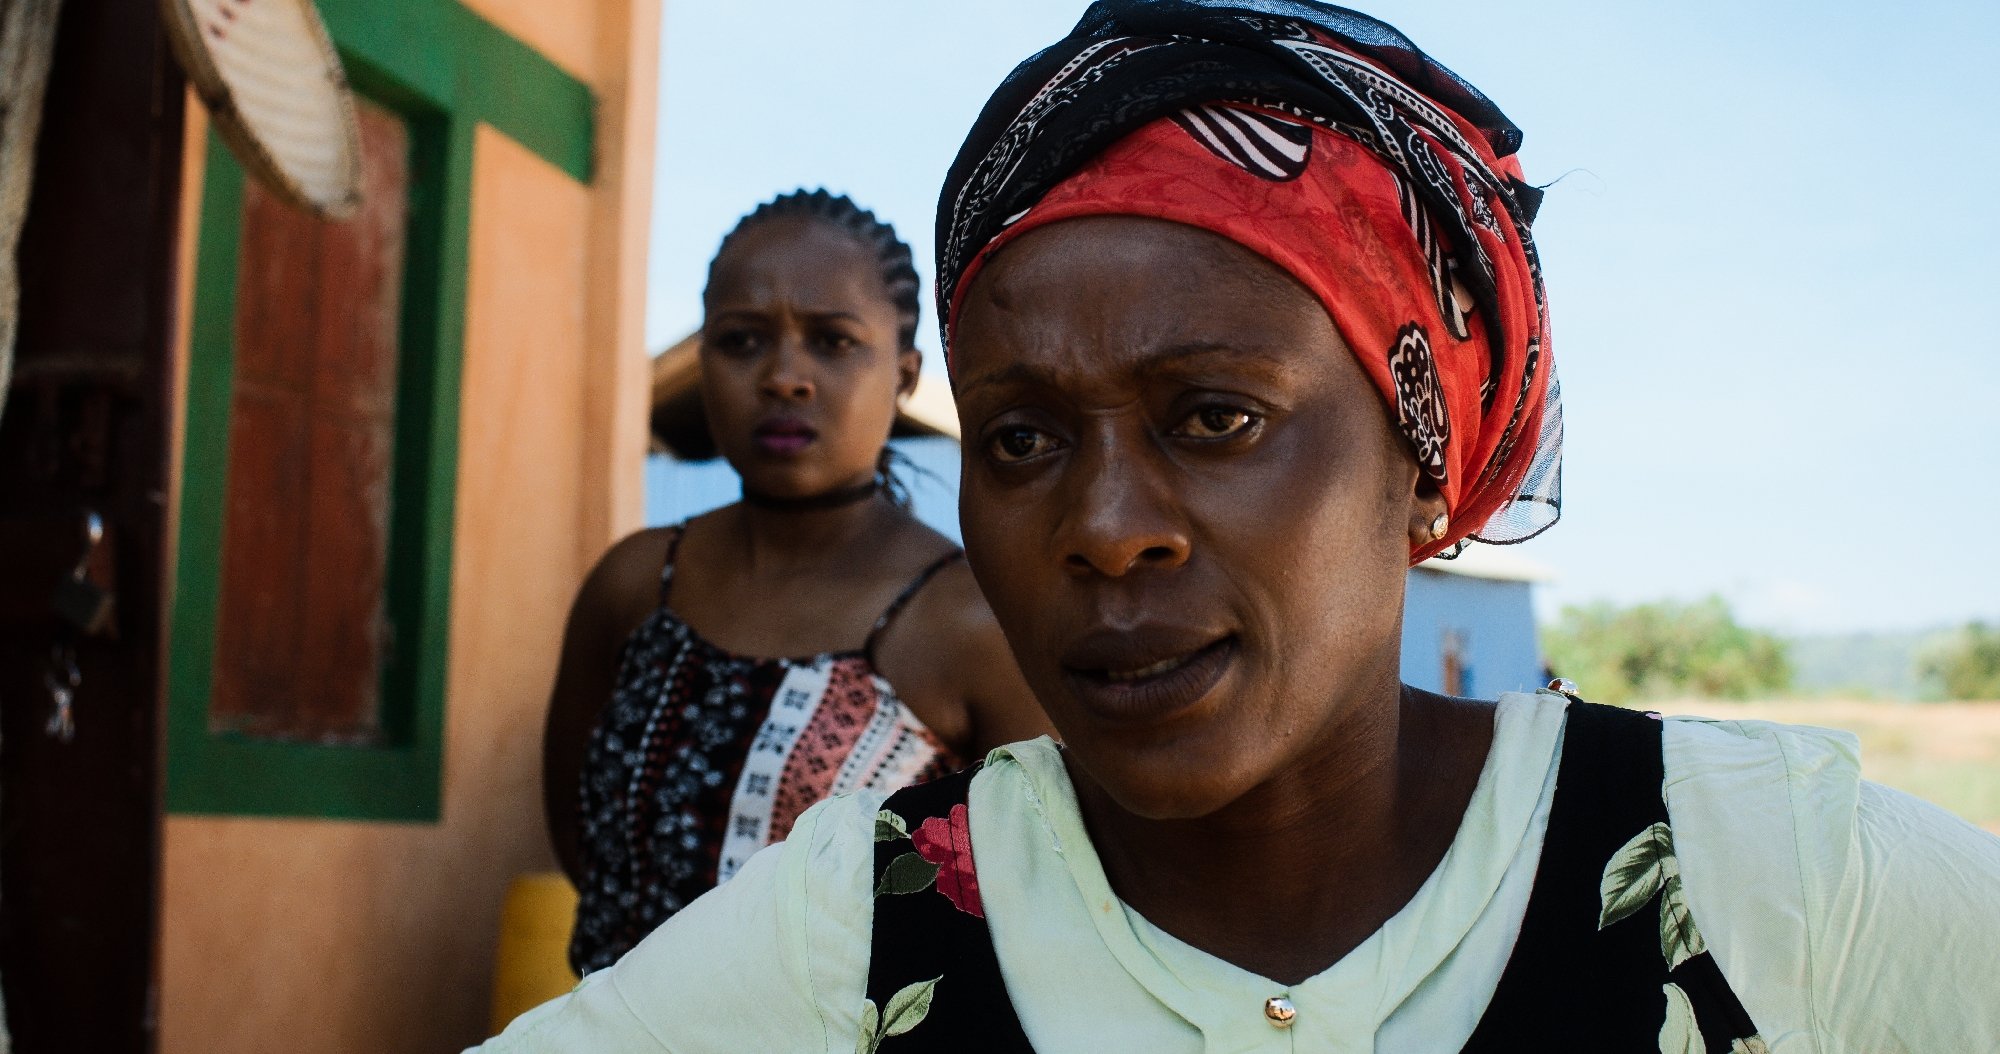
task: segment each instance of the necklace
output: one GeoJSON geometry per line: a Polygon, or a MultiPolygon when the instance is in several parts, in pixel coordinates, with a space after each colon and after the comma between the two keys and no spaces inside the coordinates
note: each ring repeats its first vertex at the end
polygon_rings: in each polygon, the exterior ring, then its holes
{"type": "Polygon", "coordinates": [[[803,497],[780,497],[755,491],[746,486],[742,490],[742,501],[747,505],[777,511],[808,511],[838,508],[859,503],[873,497],[882,487],[882,480],[877,477],[863,483],[803,497]]]}

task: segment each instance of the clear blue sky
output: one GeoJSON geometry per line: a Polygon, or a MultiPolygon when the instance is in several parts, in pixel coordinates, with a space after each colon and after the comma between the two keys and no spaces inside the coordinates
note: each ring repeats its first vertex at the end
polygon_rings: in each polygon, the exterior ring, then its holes
{"type": "MultiPolygon", "coordinates": [[[[1991,318],[2000,272],[2000,84],[1993,74],[2000,2],[1915,0],[1896,13],[1879,3],[1697,0],[1389,0],[1364,6],[1486,91],[1527,133],[1522,157],[1531,181],[1555,180],[1538,221],[1569,427],[1563,522],[1520,550],[1558,573],[1544,604],[1723,594],[1749,622],[1790,631],[1919,628],[2000,614],[2000,556],[1986,551],[2000,505],[2000,337],[1991,318]]],[[[984,98],[1013,64],[1061,35],[1086,5],[1080,0],[764,0],[668,0],[647,333],[657,349],[696,327],[705,265],[725,229],[759,201],[802,184],[846,192],[898,225],[929,280],[932,212],[942,175],[984,98]]],[[[935,353],[932,304],[919,340],[935,353]]]]}

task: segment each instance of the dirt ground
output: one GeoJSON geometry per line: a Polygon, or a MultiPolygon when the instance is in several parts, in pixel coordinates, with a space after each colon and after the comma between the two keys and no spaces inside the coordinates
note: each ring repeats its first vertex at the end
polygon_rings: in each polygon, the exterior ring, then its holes
{"type": "Polygon", "coordinates": [[[1864,777],[1930,800],[2000,835],[2000,702],[1918,703],[1890,701],[1816,700],[1749,702],[1703,700],[1645,704],[1664,713],[1691,714],[1717,718],[1766,720],[1846,730],[1861,739],[1864,777]]]}

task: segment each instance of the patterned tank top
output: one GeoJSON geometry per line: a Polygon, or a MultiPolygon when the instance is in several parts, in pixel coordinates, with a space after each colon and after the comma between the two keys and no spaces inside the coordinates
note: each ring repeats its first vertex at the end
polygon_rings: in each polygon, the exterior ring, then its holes
{"type": "Polygon", "coordinates": [[[683,527],[675,527],[669,541],[657,609],[630,635],[621,652],[616,688],[589,740],[581,785],[580,845],[584,875],[569,956],[579,974],[606,967],[690,901],[731,876],[760,847],[784,839],[800,813],[824,797],[864,789],[893,790],[962,768],[964,763],[906,707],[872,662],[875,644],[898,612],[929,579],[963,554],[955,550],[927,566],[878,617],[861,648],[798,658],[761,658],[738,655],[708,641],[672,612],[667,601],[683,527]]]}

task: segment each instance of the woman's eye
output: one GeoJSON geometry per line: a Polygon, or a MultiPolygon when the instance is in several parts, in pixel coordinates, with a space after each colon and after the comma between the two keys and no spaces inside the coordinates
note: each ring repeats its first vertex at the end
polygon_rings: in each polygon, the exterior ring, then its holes
{"type": "Polygon", "coordinates": [[[996,460],[1008,464],[1023,462],[1049,453],[1056,448],[1056,440],[1047,434],[1032,428],[1017,426],[999,430],[989,440],[989,448],[996,460]]]}
{"type": "Polygon", "coordinates": [[[713,349],[728,354],[745,354],[756,350],[759,344],[758,335],[748,330],[724,330],[709,337],[708,342],[713,349]]]}
{"type": "Polygon", "coordinates": [[[1260,419],[1257,415],[1235,407],[1216,405],[1199,408],[1187,417],[1177,431],[1181,434],[1197,439],[1221,439],[1239,435],[1254,427],[1260,419]]]}
{"type": "Polygon", "coordinates": [[[847,334],[835,332],[827,332],[819,335],[816,342],[822,351],[836,354],[849,352],[857,346],[858,342],[855,338],[847,334]]]}

